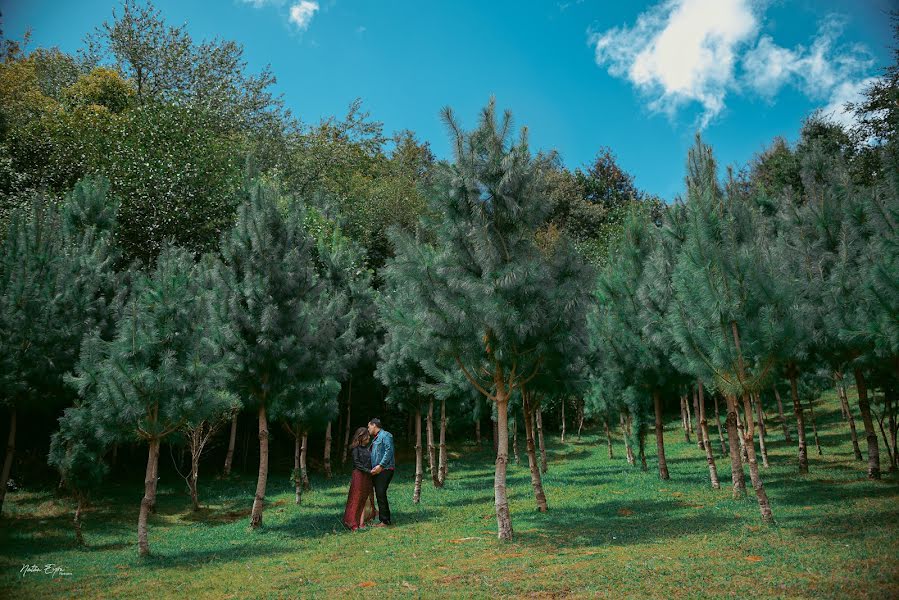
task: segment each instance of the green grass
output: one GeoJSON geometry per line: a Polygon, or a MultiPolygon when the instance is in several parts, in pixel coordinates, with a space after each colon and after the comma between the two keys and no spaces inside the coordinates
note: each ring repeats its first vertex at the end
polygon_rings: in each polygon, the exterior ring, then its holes
{"type": "Polygon", "coordinates": [[[762,471],[778,524],[762,527],[755,499],[730,500],[728,461],[718,460],[723,489],[710,489],[704,460],[694,444],[687,445],[678,423],[670,422],[665,433],[672,480],[662,483],[655,473],[654,452],[648,456],[650,471],[628,468],[618,439],[613,460],[607,458],[604,440],[593,432],[563,445],[553,437],[545,485],[551,511],[535,513],[524,450],[521,466],[510,466],[510,493],[515,541],[503,544],[496,541],[492,493],[492,457],[469,446],[452,446],[447,488],[435,491],[426,479],[420,506],[411,503],[413,463],[404,455],[390,492],[396,527],[348,533],[340,525],[349,477],[338,473],[332,481],[313,476],[313,490],[295,507],[286,472],[270,477],[264,530],[248,531],[248,517],[255,481],[250,476],[235,480],[201,480],[201,496],[208,508],[194,516],[182,486],[161,481],[157,515],[151,518],[150,541],[153,556],[143,561],[136,554],[136,520],[143,485],[137,472],[128,484],[111,484],[85,517],[86,549],[73,546],[70,503],[57,499],[51,490],[8,494],[0,534],[0,597],[182,598],[386,597],[618,597],[695,598],[706,597],[899,598],[899,485],[893,473],[879,483],[866,480],[864,463],[854,461],[836,398],[828,394],[816,409],[824,456],[816,456],[809,426],[811,474],[797,476],[793,447],[785,447],[778,422],[769,420],[771,467],[762,471]],[[73,575],[19,574],[23,563],[62,565],[73,575]]]}

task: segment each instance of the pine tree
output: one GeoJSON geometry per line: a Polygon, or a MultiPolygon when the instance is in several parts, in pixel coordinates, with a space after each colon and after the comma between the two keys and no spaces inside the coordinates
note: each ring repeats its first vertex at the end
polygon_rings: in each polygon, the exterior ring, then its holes
{"type": "Polygon", "coordinates": [[[333,369],[339,338],[347,333],[345,298],[341,295],[329,296],[327,286],[318,273],[314,253],[314,242],[303,227],[303,209],[296,200],[281,198],[274,188],[259,183],[249,186],[234,229],[223,235],[221,246],[222,262],[218,275],[218,287],[227,307],[228,337],[223,344],[231,358],[229,369],[235,391],[258,411],[260,454],[259,472],[251,517],[251,527],[261,527],[268,472],[269,412],[278,413],[280,403],[304,403],[304,397],[299,393],[304,385],[327,378],[333,369]]]}

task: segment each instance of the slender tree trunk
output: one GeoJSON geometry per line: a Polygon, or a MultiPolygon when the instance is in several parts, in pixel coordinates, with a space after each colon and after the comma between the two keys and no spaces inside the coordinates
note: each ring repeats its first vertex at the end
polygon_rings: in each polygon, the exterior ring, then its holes
{"type": "Polygon", "coordinates": [[[722,457],[726,455],[728,451],[725,443],[720,419],[718,397],[717,393],[713,395],[713,400],[715,412],[716,423],[719,440],[721,448],[721,453],[722,457]]]}
{"type": "MultiPolygon", "coordinates": [[[[694,433],[697,435],[697,446],[700,452],[704,452],[704,446],[701,431],[700,416],[699,412],[697,391],[694,387],[692,395],[693,409],[693,417],[695,421],[694,433]]],[[[689,404],[689,396],[685,396],[686,403],[689,404]]]]}
{"type": "Polygon", "coordinates": [[[774,392],[777,402],[779,415],[781,422],[784,434],[784,439],[787,444],[792,443],[791,435],[787,421],[784,413],[782,400],[778,390],[776,386],[774,386],[774,392]]]}
{"type": "Polygon", "coordinates": [[[540,454],[540,465],[542,474],[546,474],[548,470],[547,454],[544,439],[542,416],[542,408],[539,403],[536,403],[535,410],[539,448],[540,454]]]}
{"type": "Polygon", "coordinates": [[[445,483],[448,468],[447,461],[446,432],[447,423],[446,414],[445,399],[441,399],[441,418],[439,438],[439,448],[438,475],[439,487],[443,487],[445,483]]]}
{"type": "Polygon", "coordinates": [[[428,463],[429,470],[432,479],[432,483],[435,488],[440,487],[439,482],[439,474],[437,464],[436,447],[434,443],[433,422],[433,399],[429,399],[428,410],[426,414],[426,433],[427,441],[428,463]]]}
{"type": "Polygon", "coordinates": [[[332,423],[328,422],[325,433],[324,456],[324,467],[325,477],[329,479],[332,477],[331,458],[332,428],[332,423]]]}
{"type": "Polygon", "coordinates": [[[612,438],[607,419],[603,419],[603,424],[607,440],[608,451],[608,455],[609,459],[614,459],[613,453],[613,449],[612,438]]]}
{"type": "Polygon", "coordinates": [[[697,387],[697,411],[699,418],[699,428],[696,434],[702,438],[702,444],[706,457],[709,470],[711,486],[715,489],[720,489],[720,483],[718,478],[716,466],[711,448],[711,444],[709,436],[707,422],[705,413],[704,390],[702,381],[699,381],[697,387]]]}
{"type": "Polygon", "coordinates": [[[352,380],[352,376],[348,380],[347,404],[346,421],[346,426],[343,446],[342,451],[342,457],[341,462],[345,465],[347,458],[348,450],[350,442],[350,435],[352,426],[351,415],[351,402],[352,380]]]}
{"type": "Polygon", "coordinates": [[[860,368],[856,367],[854,371],[858,395],[858,402],[864,425],[868,450],[868,477],[872,479],[881,479],[880,467],[879,450],[877,438],[873,425],[867,391],[866,382],[863,374],[860,368]]]}
{"type": "Polygon", "coordinates": [[[267,424],[267,418],[265,402],[265,398],[263,396],[259,401],[259,438],[260,446],[259,469],[257,484],[251,515],[251,528],[257,528],[262,525],[263,515],[263,508],[266,489],[268,470],[268,444],[269,434],[267,424]]]}
{"type": "Polygon", "coordinates": [[[754,394],[755,403],[758,405],[756,410],[758,418],[759,426],[763,436],[767,437],[767,429],[765,421],[766,412],[765,414],[760,394],[756,391],[754,394]]]}
{"type": "Polygon", "coordinates": [[[565,411],[565,401],[564,397],[562,401],[561,412],[561,443],[565,443],[566,426],[565,411]]]}
{"type": "Polygon", "coordinates": [[[223,473],[225,477],[229,476],[232,468],[232,464],[236,440],[238,412],[236,410],[232,416],[231,423],[228,449],[226,455],[223,473]]]}
{"type": "Polygon", "coordinates": [[[680,400],[680,407],[681,411],[682,427],[684,431],[685,439],[686,443],[690,444],[691,442],[689,434],[689,429],[687,424],[686,401],[686,396],[681,395],[680,400]]]}
{"type": "Polygon", "coordinates": [[[84,507],[84,499],[81,493],[76,493],[76,499],[77,503],[73,521],[75,532],[76,545],[83,546],[84,542],[82,527],[81,515],[84,507]]]}
{"type": "Polygon", "coordinates": [[[765,468],[769,468],[768,456],[765,439],[764,423],[759,396],[755,393],[754,398],[754,403],[752,401],[752,396],[750,396],[750,401],[751,405],[754,404],[755,417],[758,421],[759,425],[758,430],[758,436],[763,465],[765,468]]]}
{"type": "Polygon", "coordinates": [[[890,410],[888,395],[884,395],[884,401],[885,405],[883,413],[876,420],[883,440],[886,448],[888,461],[890,466],[889,468],[890,472],[894,471],[894,455],[890,440],[884,428],[884,422],[890,410]]]}
{"type": "Polygon", "coordinates": [[[300,460],[300,467],[303,486],[304,490],[309,490],[311,486],[308,475],[307,463],[308,431],[304,430],[302,434],[302,442],[300,460]]]}
{"type": "Polygon", "coordinates": [[[536,455],[536,446],[534,437],[534,419],[533,408],[530,401],[529,394],[522,388],[523,408],[525,425],[526,441],[526,449],[532,485],[538,510],[545,513],[548,509],[547,502],[542,484],[542,479],[536,455]]]}
{"type": "Polygon", "coordinates": [[[498,539],[506,541],[512,541],[513,531],[506,490],[506,472],[508,460],[508,394],[502,370],[497,366],[494,382],[497,416],[498,445],[494,486],[495,494],[495,503],[498,531],[498,539]]]}
{"type": "Polygon", "coordinates": [[[798,394],[798,390],[797,377],[795,369],[791,367],[789,371],[789,375],[791,390],[791,394],[797,426],[797,434],[799,446],[799,473],[808,473],[809,469],[807,454],[807,448],[803,409],[798,394]]]}
{"type": "Polygon", "coordinates": [[[838,371],[834,373],[837,384],[838,394],[841,402],[841,406],[848,422],[850,431],[853,450],[856,460],[862,461],[863,457],[859,445],[855,421],[850,408],[846,391],[843,373],[838,371]]]}
{"type": "Polygon", "coordinates": [[[738,440],[738,435],[736,408],[736,399],[731,395],[727,395],[725,398],[727,413],[725,423],[728,435],[728,444],[732,470],[733,498],[740,498],[746,495],[745,476],[742,465],[741,452],[741,445],[738,440]]]}
{"type": "Polygon", "coordinates": [[[293,431],[295,441],[294,464],[294,471],[295,499],[295,504],[300,506],[302,497],[303,489],[301,461],[301,456],[302,452],[301,447],[301,437],[299,424],[297,424],[297,428],[293,431]]]}
{"type": "Polygon", "coordinates": [[[158,462],[160,441],[157,437],[149,441],[148,459],[145,477],[145,493],[141,503],[138,524],[138,536],[139,556],[144,557],[149,556],[150,552],[148,540],[148,522],[151,506],[155,504],[158,475],[158,462]]]}
{"type": "Polygon", "coordinates": [[[893,472],[899,469],[899,455],[897,455],[897,429],[896,412],[896,405],[892,402],[895,400],[893,392],[887,391],[885,398],[885,410],[888,415],[888,424],[890,432],[890,440],[887,445],[892,447],[891,458],[890,471],[893,472]]]}
{"type": "Polygon", "coordinates": [[[645,434],[644,427],[641,426],[640,431],[638,436],[639,450],[639,456],[641,464],[641,471],[648,471],[648,467],[645,454],[645,434]]]}
{"type": "Polygon", "coordinates": [[[17,410],[15,405],[11,405],[9,410],[10,412],[10,422],[6,452],[2,469],[2,474],[0,474],[0,514],[2,510],[14,457],[15,449],[17,422],[17,410]]]}
{"type": "Polygon", "coordinates": [[[198,448],[194,451],[192,451],[191,462],[191,472],[188,480],[193,510],[196,511],[200,510],[198,495],[198,476],[199,464],[202,448],[198,448]]]}
{"type": "Polygon", "coordinates": [[[658,464],[659,475],[660,479],[665,480],[670,479],[665,456],[664,437],[664,431],[662,411],[661,398],[658,389],[654,389],[652,393],[655,415],[655,435],[657,444],[658,464]]]}
{"type": "Polygon", "coordinates": [[[422,443],[421,420],[421,411],[420,406],[416,408],[414,417],[415,439],[416,466],[415,475],[415,480],[413,498],[413,503],[417,504],[420,503],[423,475],[423,454],[422,443]]]}
{"type": "Polygon", "coordinates": [[[516,465],[520,465],[520,458],[518,449],[517,436],[517,418],[513,418],[511,422],[512,422],[512,443],[514,460],[516,465]]]}
{"type": "Polygon", "coordinates": [[[479,449],[482,445],[481,438],[481,424],[479,418],[475,423],[475,430],[476,445],[479,449]]]}
{"type": "Polygon", "coordinates": [[[773,523],[774,519],[768,498],[762,481],[760,475],[753,442],[754,434],[753,417],[749,394],[744,391],[743,398],[743,406],[747,430],[745,434],[745,444],[749,458],[749,466],[750,476],[756,495],[763,522],[768,523],[773,523]]]}
{"type": "Polygon", "coordinates": [[[686,413],[687,427],[688,433],[694,433],[692,419],[692,415],[690,409],[690,405],[689,401],[686,396],[684,399],[686,413]]]}
{"type": "Polygon", "coordinates": [[[581,439],[581,435],[585,417],[584,406],[580,403],[578,403],[577,408],[578,427],[577,434],[577,438],[579,442],[581,439]]]}
{"type": "Polygon", "coordinates": [[[820,445],[816,423],[816,418],[814,412],[813,403],[810,399],[808,402],[809,414],[813,430],[813,434],[817,453],[819,456],[823,455],[822,449],[820,445]]]}
{"type": "MultiPolygon", "coordinates": [[[[736,411],[736,423],[738,434],[738,440],[741,453],[741,458],[744,463],[748,463],[748,454],[745,443],[745,425],[739,411],[741,407],[737,406],[736,411]]],[[[739,400],[735,399],[735,404],[739,404],[739,400]]]]}
{"type": "Polygon", "coordinates": [[[634,466],[636,462],[634,453],[630,443],[631,439],[630,415],[625,416],[624,414],[621,414],[621,426],[624,434],[623,436],[626,449],[626,457],[629,465],[634,466]]]}

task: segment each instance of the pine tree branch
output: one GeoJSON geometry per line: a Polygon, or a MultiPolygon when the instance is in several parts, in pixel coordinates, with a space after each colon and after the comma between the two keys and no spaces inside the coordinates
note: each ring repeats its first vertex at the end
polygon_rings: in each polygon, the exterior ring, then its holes
{"type": "Polygon", "coordinates": [[[463,372],[465,376],[469,381],[471,383],[485,396],[489,399],[495,401],[496,397],[485,390],[483,386],[473,377],[465,366],[459,358],[458,355],[454,355],[455,360],[463,372]]]}

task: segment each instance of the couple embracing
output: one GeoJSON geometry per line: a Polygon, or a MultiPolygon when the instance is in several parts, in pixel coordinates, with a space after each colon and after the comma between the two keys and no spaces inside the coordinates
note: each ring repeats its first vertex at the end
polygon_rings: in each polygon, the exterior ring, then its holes
{"type": "Polygon", "coordinates": [[[392,434],[382,429],[380,419],[374,418],[369,422],[367,427],[361,427],[356,430],[350,446],[352,456],[353,472],[347,500],[343,522],[346,527],[354,531],[363,527],[377,515],[380,522],[374,527],[383,527],[391,525],[391,517],[387,494],[387,489],[393,477],[395,468],[394,453],[394,444],[392,434]],[[374,497],[377,497],[377,512],[374,505],[374,497]]]}

